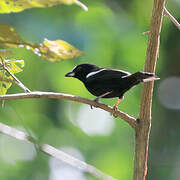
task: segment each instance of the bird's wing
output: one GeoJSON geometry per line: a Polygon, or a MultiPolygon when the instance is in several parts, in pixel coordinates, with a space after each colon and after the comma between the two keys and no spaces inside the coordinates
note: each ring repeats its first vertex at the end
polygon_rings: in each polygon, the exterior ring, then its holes
{"type": "Polygon", "coordinates": [[[93,83],[97,85],[95,86],[101,86],[105,87],[112,86],[110,87],[114,86],[116,87],[118,82],[118,84],[120,83],[120,79],[122,79],[124,77],[131,75],[129,72],[113,69],[104,69],[106,68],[102,69],[89,73],[86,77],[86,83],[89,84],[93,84],[93,83]]]}

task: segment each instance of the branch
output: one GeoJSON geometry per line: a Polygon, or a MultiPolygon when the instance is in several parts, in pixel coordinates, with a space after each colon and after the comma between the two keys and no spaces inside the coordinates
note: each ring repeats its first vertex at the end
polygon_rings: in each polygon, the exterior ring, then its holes
{"type": "Polygon", "coordinates": [[[10,136],[20,140],[29,142],[34,144],[38,149],[47,154],[70,165],[74,167],[90,174],[94,176],[99,179],[104,180],[117,180],[112,177],[108,175],[105,174],[93,166],[88,164],[73,157],[57,149],[52,146],[47,144],[43,144],[41,145],[37,143],[35,139],[22,131],[16,129],[6,125],[2,123],[0,123],[0,132],[2,132],[2,133],[10,136]]]}
{"type": "MultiPolygon", "coordinates": [[[[143,84],[141,100],[140,106],[139,121],[139,122],[136,128],[136,139],[135,152],[134,167],[134,171],[133,180],[145,180],[147,172],[147,161],[148,155],[149,137],[151,126],[151,113],[152,101],[153,89],[154,81],[147,83],[143,84]]],[[[147,49],[146,56],[144,71],[154,73],[155,71],[157,59],[158,58],[160,39],[160,35],[162,23],[162,22],[165,0],[154,0],[154,3],[152,13],[151,21],[150,30],[147,49]]]]}
{"type": "Polygon", "coordinates": [[[88,11],[88,7],[84,4],[78,0],[74,0],[76,1],[74,3],[81,7],[84,11],[88,11]]]}
{"type": "MultiPolygon", "coordinates": [[[[78,102],[90,105],[104,110],[111,113],[115,113],[114,112],[113,108],[104,104],[95,102],[95,101],[80,97],[68,94],[61,93],[47,92],[41,92],[37,91],[37,92],[24,93],[12,94],[6,95],[2,95],[0,96],[0,100],[15,100],[19,99],[36,98],[48,98],[63,99],[78,102]]],[[[115,114],[118,117],[124,120],[133,128],[135,128],[137,123],[135,118],[123,112],[118,110],[115,114]]]]}
{"type": "Polygon", "coordinates": [[[170,20],[174,23],[176,27],[180,30],[180,25],[176,19],[172,16],[168,10],[164,7],[164,16],[165,14],[168,18],[169,17],[170,20]]]}

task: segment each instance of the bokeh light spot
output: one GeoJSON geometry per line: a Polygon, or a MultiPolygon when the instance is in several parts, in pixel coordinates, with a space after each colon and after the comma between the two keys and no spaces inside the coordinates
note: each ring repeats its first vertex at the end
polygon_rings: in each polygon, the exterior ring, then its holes
{"type": "Polygon", "coordinates": [[[28,142],[22,141],[19,140],[9,136],[3,134],[1,135],[0,136],[0,155],[5,162],[9,164],[16,164],[17,161],[26,160],[31,160],[35,157],[36,153],[36,150],[33,144],[28,142]]]}
{"type": "Polygon", "coordinates": [[[93,136],[94,135],[109,135],[112,131],[114,128],[114,120],[111,115],[103,110],[97,108],[93,108],[93,110],[91,110],[89,106],[85,105],[82,105],[79,110],[77,117],[77,121],[78,125],[83,131],[89,135],[93,136]]]}
{"type": "Polygon", "coordinates": [[[180,78],[178,77],[170,77],[168,78],[161,82],[161,83],[158,90],[158,96],[161,103],[164,107],[171,109],[180,109],[180,78]]]}

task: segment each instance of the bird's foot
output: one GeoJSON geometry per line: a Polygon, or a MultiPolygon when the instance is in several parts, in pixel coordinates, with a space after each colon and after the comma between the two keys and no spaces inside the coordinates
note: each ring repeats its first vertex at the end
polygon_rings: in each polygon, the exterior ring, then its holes
{"type": "Polygon", "coordinates": [[[116,119],[117,115],[116,114],[118,110],[118,106],[116,104],[115,106],[114,104],[113,109],[111,113],[111,115],[115,117],[116,119]]]}
{"type": "Polygon", "coordinates": [[[113,111],[112,109],[111,115],[114,115],[112,116],[117,117],[117,114],[116,116],[118,109],[118,105],[122,99],[123,98],[119,98],[115,105],[113,107],[113,111]]]}
{"type": "MultiPolygon", "coordinates": [[[[97,103],[99,103],[99,98],[98,97],[93,100],[97,103]]],[[[90,105],[90,108],[93,109],[93,107],[97,107],[98,106],[94,106],[90,105]]]]}

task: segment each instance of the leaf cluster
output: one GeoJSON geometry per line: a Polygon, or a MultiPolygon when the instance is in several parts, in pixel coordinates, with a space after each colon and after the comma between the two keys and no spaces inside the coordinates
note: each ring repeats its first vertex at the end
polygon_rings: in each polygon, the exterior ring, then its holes
{"type": "MultiPolygon", "coordinates": [[[[52,40],[44,39],[44,42],[40,44],[28,42],[22,39],[18,33],[15,28],[7,24],[0,24],[0,46],[4,48],[24,48],[30,50],[38,56],[40,56],[44,59],[48,61],[55,62],[63,60],[71,59],[76,58],[83,55],[83,52],[79,50],[75,47],[67,42],[63,40],[52,40]]],[[[11,75],[21,72],[24,65],[24,60],[8,59],[9,56],[12,55],[13,51],[8,49],[0,49],[1,64],[0,71],[0,95],[4,95],[11,86],[14,80],[11,75]]],[[[26,9],[38,7],[42,8],[49,7],[60,4],[65,4],[70,5],[75,3],[79,5],[82,5],[79,1],[75,0],[58,0],[54,1],[50,0],[42,1],[34,0],[36,1],[29,1],[19,0],[15,1],[5,0],[0,1],[0,13],[20,12],[26,9]]]]}

